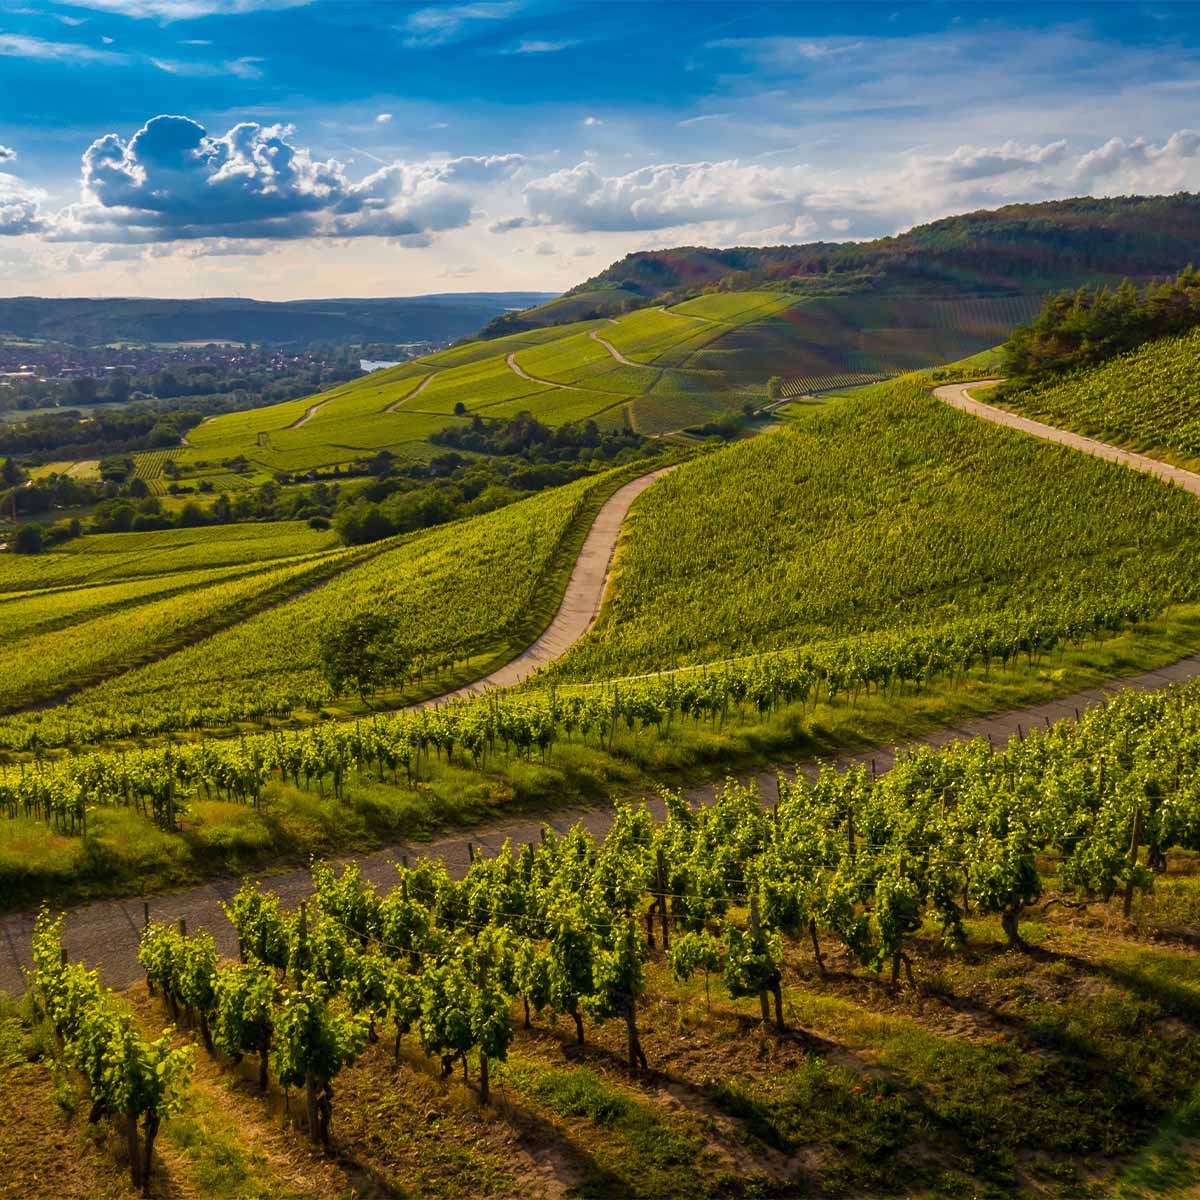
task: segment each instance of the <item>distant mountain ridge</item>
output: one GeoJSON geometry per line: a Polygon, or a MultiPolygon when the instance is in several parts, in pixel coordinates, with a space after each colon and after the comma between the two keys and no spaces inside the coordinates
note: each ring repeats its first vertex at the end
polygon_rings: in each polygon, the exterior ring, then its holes
{"type": "Polygon", "coordinates": [[[556,295],[551,292],[480,292],[374,299],[321,299],[278,302],[236,298],[185,300],[132,297],[112,298],[71,298],[17,297],[0,299],[0,334],[67,341],[81,338],[91,344],[125,341],[155,342],[230,341],[301,345],[317,342],[360,343],[450,342],[468,335],[503,313],[540,304],[556,295]]]}
{"type": "Polygon", "coordinates": [[[1200,255],[1200,194],[1179,193],[1169,196],[1089,197],[1007,206],[946,217],[897,235],[868,241],[719,249],[691,246],[632,253],[551,302],[521,314],[509,313],[494,319],[481,336],[491,337],[561,322],[614,314],[650,303],[674,303],[716,287],[732,290],[767,287],[789,291],[797,296],[864,293],[944,297],[1042,293],[1089,283],[1174,275],[1200,255]]]}

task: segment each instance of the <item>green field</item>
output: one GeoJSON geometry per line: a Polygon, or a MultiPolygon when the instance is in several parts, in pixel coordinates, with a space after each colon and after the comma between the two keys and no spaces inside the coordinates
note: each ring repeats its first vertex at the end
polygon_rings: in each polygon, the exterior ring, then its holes
{"type": "Polygon", "coordinates": [[[1127,592],[1156,596],[1162,603],[1200,596],[1200,511],[1191,497],[1131,471],[977,421],[937,403],[916,383],[898,380],[804,413],[784,428],[688,463],[640,501],[622,547],[613,592],[597,627],[553,669],[557,677],[599,679],[697,663],[844,634],[952,621],[960,617],[1070,604],[1082,598],[1127,592]]]}
{"type": "Polygon", "coordinates": [[[1186,466],[1195,466],[1200,460],[1200,412],[1195,399],[1195,382],[1200,372],[1200,330],[1183,337],[1158,340],[1100,365],[1028,388],[1004,388],[999,401],[1003,405],[1036,419],[1186,466]]]}

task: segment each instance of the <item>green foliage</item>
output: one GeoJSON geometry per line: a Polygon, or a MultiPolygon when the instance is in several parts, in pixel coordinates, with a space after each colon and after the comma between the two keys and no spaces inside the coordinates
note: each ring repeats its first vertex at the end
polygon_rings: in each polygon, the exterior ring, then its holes
{"type": "Polygon", "coordinates": [[[398,631],[393,621],[382,613],[364,612],[331,625],[322,632],[319,645],[322,673],[334,696],[353,692],[364,698],[388,686],[395,686],[406,676],[411,664],[410,656],[398,640],[398,631]]]}
{"type": "Polygon", "coordinates": [[[1153,339],[1185,333],[1200,323],[1200,276],[1190,266],[1175,279],[1146,285],[1140,292],[1127,280],[1115,289],[1085,287],[1046,298],[1041,313],[1029,324],[1015,329],[1005,347],[1005,374],[1027,382],[1107,360],[1153,339]]]}

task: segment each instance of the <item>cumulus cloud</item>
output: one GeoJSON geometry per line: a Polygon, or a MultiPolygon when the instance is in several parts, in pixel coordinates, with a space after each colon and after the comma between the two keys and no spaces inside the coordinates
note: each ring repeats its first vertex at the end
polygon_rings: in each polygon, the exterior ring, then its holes
{"type": "Polygon", "coordinates": [[[10,162],[16,159],[17,155],[16,151],[3,145],[0,145],[0,163],[10,162]]]}
{"type": "Polygon", "coordinates": [[[555,172],[526,184],[524,196],[531,218],[577,231],[623,232],[664,229],[716,220],[737,220],[752,215],[774,214],[782,217],[804,200],[795,168],[766,168],[731,160],[713,163],[661,164],[644,167],[624,175],[604,176],[589,162],[555,172]]]}
{"type": "Polygon", "coordinates": [[[582,124],[587,127],[593,127],[603,125],[603,120],[593,115],[589,115],[583,119],[582,124]]]}
{"type": "Polygon", "coordinates": [[[1111,138],[1102,146],[1083,155],[1076,163],[1072,178],[1076,181],[1087,185],[1120,172],[1131,170],[1143,178],[1160,178],[1163,184],[1178,182],[1181,167],[1190,160],[1195,160],[1200,154],[1200,133],[1190,129],[1175,131],[1163,144],[1157,146],[1140,137],[1129,141],[1116,137],[1111,138]]]}
{"type": "Polygon", "coordinates": [[[184,116],[155,116],[128,141],[115,133],[96,139],[83,155],[81,201],[56,215],[50,235],[57,240],[136,243],[209,238],[248,239],[385,236],[411,246],[428,245],[432,234],[465,226],[473,217],[475,196],[491,185],[511,177],[525,162],[520,155],[467,156],[439,161],[388,163],[356,183],[347,177],[344,165],[336,160],[321,161],[293,141],[294,131],[288,126],[241,123],[222,135],[211,135],[198,123],[184,116]]]}
{"type": "Polygon", "coordinates": [[[14,194],[6,194],[0,183],[0,236],[13,236],[42,232],[45,227],[45,222],[41,215],[39,206],[36,200],[14,194]]]}
{"type": "Polygon", "coordinates": [[[375,120],[376,124],[385,124],[391,122],[393,118],[393,114],[389,112],[382,112],[376,115],[375,120]]]}
{"type": "Polygon", "coordinates": [[[1061,163],[1066,158],[1068,146],[1064,138],[1044,145],[1023,145],[1011,140],[992,148],[961,145],[948,155],[940,157],[921,157],[913,160],[913,167],[930,177],[951,183],[988,178],[1020,171],[1036,170],[1061,163]]]}
{"type": "Polygon", "coordinates": [[[423,8],[411,13],[401,28],[406,34],[405,45],[411,48],[436,47],[469,35],[473,27],[479,23],[501,21],[515,14],[522,6],[515,0],[479,0],[475,2],[423,8]]]}

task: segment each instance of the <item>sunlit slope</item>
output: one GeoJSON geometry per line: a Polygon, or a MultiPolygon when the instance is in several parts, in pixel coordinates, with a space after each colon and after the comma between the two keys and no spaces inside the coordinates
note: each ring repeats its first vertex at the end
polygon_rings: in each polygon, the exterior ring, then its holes
{"type": "Polygon", "coordinates": [[[1005,395],[1002,403],[1028,416],[1108,442],[1123,445],[1166,460],[1182,460],[1190,465],[1200,458],[1200,405],[1196,404],[1200,378],[1200,329],[1182,337],[1160,339],[1098,366],[1072,372],[1069,376],[1005,395]]]}
{"type": "Polygon", "coordinates": [[[614,320],[591,320],[467,344],[397,366],[313,396],[266,408],[216,417],[193,429],[174,461],[192,477],[211,477],[221,488],[276,473],[333,467],[385,449],[404,458],[431,454],[429,435],[474,416],[505,418],[526,410],[550,425],[594,420],[606,427],[631,426],[650,435],[679,429],[734,409],[752,394],[765,395],[766,374],[733,388],[722,372],[693,368],[689,361],[698,349],[788,301],[774,293],[744,293],[689,302],[676,311],[653,309],[635,312],[614,320]],[[250,465],[239,475],[229,466],[242,458],[250,465]]]}
{"type": "Polygon", "coordinates": [[[917,384],[904,380],[881,385],[800,418],[785,430],[765,434],[687,463],[660,483],[635,506],[618,551],[616,576],[601,621],[553,670],[560,677],[597,680],[697,663],[831,638],[1028,613],[1058,617],[1091,602],[1148,597],[1161,604],[1200,597],[1200,508],[1193,497],[1126,468],[979,421],[937,402],[917,384]]]}

